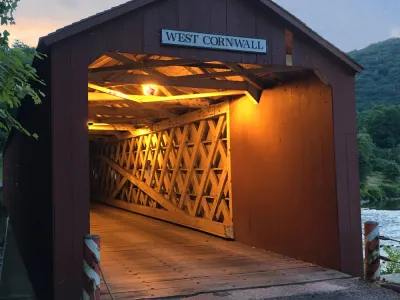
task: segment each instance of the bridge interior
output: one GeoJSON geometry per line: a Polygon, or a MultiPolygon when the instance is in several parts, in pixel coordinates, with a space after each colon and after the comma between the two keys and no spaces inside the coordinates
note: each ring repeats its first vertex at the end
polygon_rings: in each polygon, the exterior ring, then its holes
{"type": "Polygon", "coordinates": [[[91,144],[91,195],[94,200],[224,237],[233,239],[233,205],[231,181],[230,130],[230,104],[239,99],[246,99],[250,105],[257,105],[264,90],[298,78],[310,76],[313,72],[307,69],[287,67],[224,63],[216,61],[206,62],[167,57],[118,53],[106,53],[89,67],[88,82],[89,115],[88,122],[91,144]]]}
{"type": "MultiPolygon", "coordinates": [[[[263,91],[302,77],[316,76],[312,70],[282,66],[266,66],[209,62],[157,56],[116,53],[106,53],[89,67],[88,83],[90,151],[91,197],[93,204],[91,214],[91,233],[101,235],[102,265],[112,291],[121,299],[156,298],[167,296],[184,295],[232,289],[279,285],[342,278],[344,274],[246,246],[234,241],[234,202],[231,183],[230,129],[229,107],[232,102],[245,98],[252,105],[257,105],[263,91]]],[[[103,285],[104,299],[108,299],[103,285]]]]}

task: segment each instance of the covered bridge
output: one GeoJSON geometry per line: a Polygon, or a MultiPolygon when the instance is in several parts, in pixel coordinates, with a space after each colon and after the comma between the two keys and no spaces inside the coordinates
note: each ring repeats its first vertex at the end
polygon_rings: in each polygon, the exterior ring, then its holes
{"type": "Polygon", "coordinates": [[[80,299],[82,292],[83,237],[91,231],[102,236],[102,263],[115,293],[122,299],[188,294],[205,291],[214,283],[214,289],[259,286],[266,286],[272,282],[298,282],[342,275],[362,276],[362,264],[355,91],[355,74],[363,69],[345,54],[325,40],[288,12],[269,0],[134,0],[68,26],[40,39],[37,50],[48,55],[33,62],[40,76],[47,84],[42,105],[24,104],[17,117],[27,129],[40,135],[38,141],[15,131],[10,137],[4,155],[4,198],[20,252],[39,299],[80,299]],[[292,273],[296,266],[302,266],[308,273],[292,273]],[[243,277],[229,277],[228,274],[248,274],[243,277]],[[268,253],[256,249],[264,249],[290,258],[268,253]],[[166,278],[174,278],[174,284],[166,282],[166,278]],[[287,272],[277,276],[283,268],[287,272]]]}

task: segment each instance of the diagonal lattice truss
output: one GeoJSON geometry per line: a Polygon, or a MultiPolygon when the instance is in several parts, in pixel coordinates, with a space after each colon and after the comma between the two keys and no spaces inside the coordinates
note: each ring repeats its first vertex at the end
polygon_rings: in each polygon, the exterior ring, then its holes
{"type": "Polygon", "coordinates": [[[223,113],[177,126],[166,128],[146,134],[115,142],[99,143],[92,149],[91,176],[92,198],[119,207],[180,224],[229,238],[233,238],[232,210],[230,170],[229,131],[228,112],[223,113]]]}

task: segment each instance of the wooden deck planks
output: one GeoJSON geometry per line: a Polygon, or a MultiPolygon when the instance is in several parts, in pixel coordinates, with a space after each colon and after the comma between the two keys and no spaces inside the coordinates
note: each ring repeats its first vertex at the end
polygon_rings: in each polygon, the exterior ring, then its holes
{"type": "MultiPolygon", "coordinates": [[[[101,235],[101,255],[102,267],[112,291],[116,299],[136,299],[191,295],[201,293],[243,288],[263,287],[294,284],[349,277],[339,272],[328,270],[306,263],[261,250],[252,248],[232,241],[228,241],[192,230],[124,211],[102,205],[97,204],[92,206],[91,215],[91,233],[101,235]]],[[[103,282],[102,287],[102,299],[109,299],[103,282]]]]}

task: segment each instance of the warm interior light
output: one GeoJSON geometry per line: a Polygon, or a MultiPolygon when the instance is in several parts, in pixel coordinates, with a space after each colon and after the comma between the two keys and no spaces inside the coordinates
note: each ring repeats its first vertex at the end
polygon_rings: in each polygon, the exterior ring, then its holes
{"type": "Polygon", "coordinates": [[[142,85],[144,95],[149,96],[156,96],[158,92],[158,88],[160,88],[156,85],[153,85],[150,84],[146,85],[142,85]]]}
{"type": "Polygon", "coordinates": [[[136,130],[137,135],[145,135],[151,133],[151,130],[146,128],[141,128],[136,130]]]}

